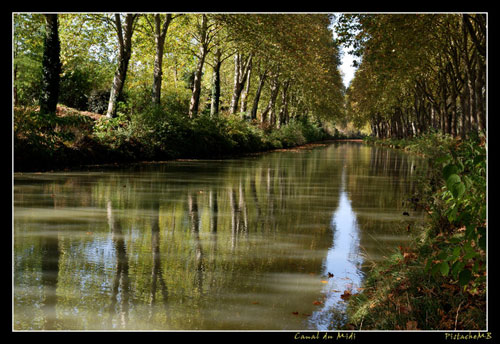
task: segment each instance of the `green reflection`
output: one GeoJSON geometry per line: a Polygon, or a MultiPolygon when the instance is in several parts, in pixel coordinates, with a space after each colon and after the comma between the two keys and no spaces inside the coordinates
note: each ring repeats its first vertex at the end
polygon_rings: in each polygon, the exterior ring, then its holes
{"type": "Polygon", "coordinates": [[[309,328],[308,318],[318,307],[312,303],[322,295],[322,264],[334,239],[330,226],[332,215],[338,207],[343,168],[346,174],[344,187],[357,218],[361,251],[365,256],[376,258],[405,239],[407,235],[399,225],[420,218],[414,211],[409,219],[402,216],[402,200],[416,190],[415,176],[424,171],[421,160],[395,151],[349,143],[342,143],[305,150],[269,153],[264,155],[223,161],[185,161],[140,165],[124,169],[97,170],[66,173],[15,174],[14,182],[14,330],[62,329],[167,330],[219,329],[296,330],[309,328]]]}

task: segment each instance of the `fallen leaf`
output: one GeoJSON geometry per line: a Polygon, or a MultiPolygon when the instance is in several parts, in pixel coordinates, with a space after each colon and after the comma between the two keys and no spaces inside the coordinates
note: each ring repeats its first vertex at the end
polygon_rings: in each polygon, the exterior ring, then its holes
{"type": "Polygon", "coordinates": [[[404,314],[408,314],[410,310],[409,308],[403,305],[402,304],[399,308],[399,311],[404,314]]]}
{"type": "Polygon", "coordinates": [[[300,313],[296,312],[292,312],[293,315],[298,315],[300,313]]]}
{"type": "Polygon", "coordinates": [[[320,301],[314,301],[313,304],[316,305],[320,305],[323,303],[320,301]]]}
{"type": "Polygon", "coordinates": [[[349,290],[345,290],[343,294],[340,297],[344,300],[345,300],[349,299],[352,295],[350,291],[349,290]]]}
{"type": "Polygon", "coordinates": [[[409,330],[415,330],[419,329],[417,327],[417,321],[408,321],[406,325],[406,329],[409,330]]]}
{"type": "Polygon", "coordinates": [[[346,327],[348,330],[355,330],[355,326],[352,324],[347,324],[346,327]]]}
{"type": "Polygon", "coordinates": [[[325,280],[321,280],[321,283],[327,283],[329,282],[325,280]]]}

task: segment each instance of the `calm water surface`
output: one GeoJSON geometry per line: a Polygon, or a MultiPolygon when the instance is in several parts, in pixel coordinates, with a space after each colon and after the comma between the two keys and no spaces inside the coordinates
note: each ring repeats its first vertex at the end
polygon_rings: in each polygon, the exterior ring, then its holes
{"type": "Polygon", "coordinates": [[[14,174],[13,265],[13,329],[19,330],[326,330],[338,328],[345,320],[345,303],[341,297],[346,290],[355,294],[362,285],[364,273],[369,265],[409,239],[406,226],[422,220],[423,214],[403,205],[403,201],[412,195],[418,186],[417,179],[425,170],[424,160],[397,151],[350,142],[343,142],[303,149],[221,161],[179,161],[160,164],[147,164],[121,169],[50,173],[18,173],[14,174]]]}

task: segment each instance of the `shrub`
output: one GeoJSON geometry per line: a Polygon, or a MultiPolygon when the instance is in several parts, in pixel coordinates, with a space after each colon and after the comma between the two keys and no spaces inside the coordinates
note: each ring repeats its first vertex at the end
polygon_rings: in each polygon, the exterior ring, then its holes
{"type": "Polygon", "coordinates": [[[87,107],[88,111],[100,114],[105,114],[107,110],[109,101],[110,94],[110,90],[92,90],[88,99],[88,103],[87,107]]]}
{"type": "Polygon", "coordinates": [[[303,129],[301,123],[291,121],[288,125],[282,127],[271,134],[271,139],[273,138],[281,142],[282,147],[286,148],[295,146],[305,144],[307,141],[303,134],[302,129],[303,129]]]}
{"type": "Polygon", "coordinates": [[[61,78],[60,85],[59,102],[68,106],[82,111],[87,109],[89,98],[92,87],[90,77],[87,73],[78,68],[63,72],[61,78]]]}

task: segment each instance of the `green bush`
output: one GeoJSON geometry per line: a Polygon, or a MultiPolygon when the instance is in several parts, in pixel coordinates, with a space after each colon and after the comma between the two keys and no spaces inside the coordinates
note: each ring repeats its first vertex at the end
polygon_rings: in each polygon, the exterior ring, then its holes
{"type": "Polygon", "coordinates": [[[426,267],[434,272],[440,271],[444,275],[450,274],[461,286],[467,286],[471,281],[470,288],[476,288],[485,281],[486,219],[486,147],[480,136],[475,136],[465,141],[458,141],[445,153],[436,159],[436,165],[440,166],[442,181],[442,187],[436,194],[433,200],[431,217],[434,223],[435,235],[444,234],[448,240],[435,243],[438,249],[434,263],[430,259],[426,267]]]}
{"type": "Polygon", "coordinates": [[[61,75],[60,85],[59,102],[70,107],[83,111],[87,110],[89,98],[92,90],[92,85],[89,73],[79,68],[67,70],[61,75]]]}
{"type": "Polygon", "coordinates": [[[89,95],[87,107],[88,111],[100,114],[105,114],[107,110],[110,96],[110,89],[103,89],[99,90],[94,88],[89,95]]]}

